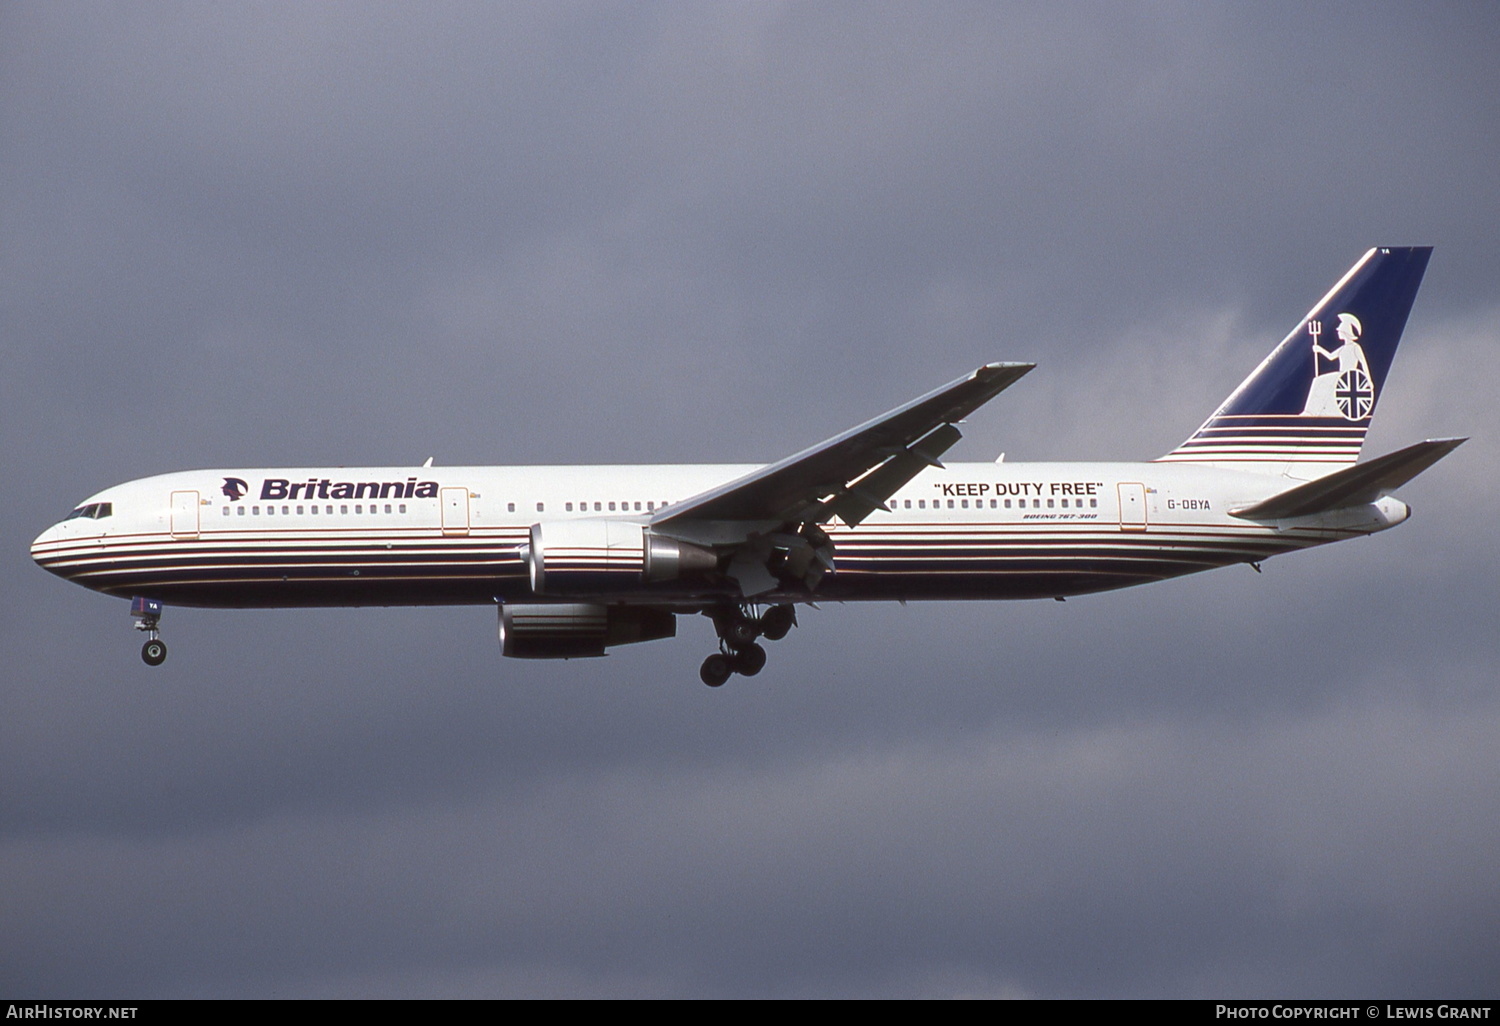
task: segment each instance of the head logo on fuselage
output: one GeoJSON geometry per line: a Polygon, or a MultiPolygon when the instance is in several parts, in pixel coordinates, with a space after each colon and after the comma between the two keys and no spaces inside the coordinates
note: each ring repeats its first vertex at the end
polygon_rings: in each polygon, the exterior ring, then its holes
{"type": "Polygon", "coordinates": [[[225,477],[222,489],[223,494],[232,501],[238,501],[248,492],[248,483],[242,479],[234,477],[225,477]]]}

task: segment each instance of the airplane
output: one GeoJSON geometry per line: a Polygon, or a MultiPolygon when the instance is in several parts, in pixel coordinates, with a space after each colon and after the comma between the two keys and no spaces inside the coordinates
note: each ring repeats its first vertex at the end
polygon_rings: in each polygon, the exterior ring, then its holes
{"type": "Polygon", "coordinates": [[[598,657],[614,646],[674,637],[679,614],[704,614],[720,641],[699,671],[711,688],[765,667],[764,641],[781,640],[796,624],[799,604],[872,600],[1065,599],[1242,563],[1257,569],[1270,556],[1385,530],[1408,519],[1410,508],[1391,494],[1467,439],[1429,439],[1361,464],[1357,460],[1432,248],[1370,248],[1192,435],[1155,461],[1128,463],[942,463],[966,417],[1033,369],[1031,363],[992,363],[819,444],[769,465],[433,467],[218,469],[172,473],[119,484],[90,497],[31,544],[33,559],[58,576],[103,593],[129,599],[147,665],[161,665],[167,652],[158,627],[164,604],[222,608],[472,604],[496,605],[502,655],[533,659],[598,657]]]}

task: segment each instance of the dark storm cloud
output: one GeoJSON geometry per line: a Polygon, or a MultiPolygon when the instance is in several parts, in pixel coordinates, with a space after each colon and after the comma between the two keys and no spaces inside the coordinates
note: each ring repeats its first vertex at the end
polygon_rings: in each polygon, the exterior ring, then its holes
{"type": "Polygon", "coordinates": [[[773,5],[10,6],[0,13],[0,157],[5,331],[0,420],[11,507],[4,521],[7,681],[0,703],[0,990],[31,994],[1054,995],[1489,994],[1497,977],[1495,609],[1496,347],[1497,18],[1485,8],[773,5]],[[711,694],[692,679],[711,630],[689,620],[676,641],[561,666],[499,661],[492,609],[168,613],[172,661],[155,674],[135,661],[122,604],[47,579],[24,555],[30,537],[91,491],[130,477],[198,465],[745,460],[780,457],[991,359],[1037,359],[1041,368],[969,424],[964,459],[1144,458],[1181,440],[1370,244],[1438,247],[1370,439],[1371,453],[1446,433],[1476,438],[1407,489],[1414,521],[1376,539],[1128,593],[1058,603],[810,609],[760,678],[711,694]]]}

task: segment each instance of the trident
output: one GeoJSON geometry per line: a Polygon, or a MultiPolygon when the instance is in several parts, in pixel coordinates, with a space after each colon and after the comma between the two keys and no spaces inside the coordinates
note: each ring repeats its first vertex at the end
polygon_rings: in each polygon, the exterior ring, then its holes
{"type": "Polygon", "coordinates": [[[1320,338],[1322,331],[1321,321],[1317,319],[1310,319],[1307,323],[1307,330],[1312,339],[1314,362],[1314,370],[1315,376],[1321,369],[1321,361],[1319,360],[1320,338]]]}

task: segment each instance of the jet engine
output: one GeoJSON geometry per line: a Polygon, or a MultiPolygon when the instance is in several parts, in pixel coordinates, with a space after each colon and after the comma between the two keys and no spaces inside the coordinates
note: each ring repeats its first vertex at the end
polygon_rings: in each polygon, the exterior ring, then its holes
{"type": "Polygon", "coordinates": [[[643,524],[611,519],[578,519],[535,524],[530,528],[530,543],[527,559],[532,590],[540,595],[603,595],[638,587],[643,582],[664,582],[700,577],[717,569],[718,557],[712,550],[685,541],[653,535],[643,524]]]}
{"type": "Polygon", "coordinates": [[[675,616],[670,610],[637,606],[609,606],[589,604],[525,604],[501,606],[499,617],[499,639],[504,657],[540,659],[600,657],[611,646],[675,637],[675,616]]]}

